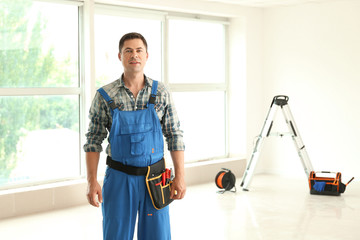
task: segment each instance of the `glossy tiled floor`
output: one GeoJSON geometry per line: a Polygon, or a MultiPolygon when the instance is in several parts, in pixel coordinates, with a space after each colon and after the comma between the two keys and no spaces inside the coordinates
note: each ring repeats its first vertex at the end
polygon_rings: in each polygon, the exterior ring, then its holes
{"type": "MultiPolygon", "coordinates": [[[[214,183],[188,187],[187,197],[183,200],[173,203],[171,209],[173,240],[210,240],[214,239],[229,240],[245,239],[252,240],[348,240],[360,239],[360,182],[354,181],[348,187],[346,192],[340,196],[318,196],[309,194],[306,178],[290,178],[268,175],[255,175],[252,182],[249,192],[244,192],[240,189],[235,193],[227,192],[223,194],[218,194],[214,183]]],[[[9,240],[49,240],[64,239],[101,240],[101,210],[88,206],[81,206],[73,208],[0,221],[0,239],[9,240]]],[[[240,180],[236,181],[238,187],[240,180]]]]}

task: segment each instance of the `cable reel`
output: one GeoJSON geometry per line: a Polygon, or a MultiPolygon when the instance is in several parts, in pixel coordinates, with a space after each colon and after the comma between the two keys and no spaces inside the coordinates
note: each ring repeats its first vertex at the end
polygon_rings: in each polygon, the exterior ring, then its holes
{"type": "Polygon", "coordinates": [[[221,170],[216,176],[215,179],[215,183],[218,188],[222,189],[224,189],[217,192],[220,193],[224,193],[225,191],[229,191],[235,187],[235,190],[230,192],[236,192],[236,189],[235,184],[236,180],[235,176],[231,171],[231,170],[224,168],[222,168],[222,172],[221,170]]]}

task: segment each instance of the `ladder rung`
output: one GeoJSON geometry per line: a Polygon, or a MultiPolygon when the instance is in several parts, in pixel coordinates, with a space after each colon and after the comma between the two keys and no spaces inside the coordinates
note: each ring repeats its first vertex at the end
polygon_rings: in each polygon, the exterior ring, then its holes
{"type": "Polygon", "coordinates": [[[270,133],[269,136],[276,136],[280,137],[287,136],[293,136],[293,134],[289,132],[276,132],[274,133],[270,133]]]}

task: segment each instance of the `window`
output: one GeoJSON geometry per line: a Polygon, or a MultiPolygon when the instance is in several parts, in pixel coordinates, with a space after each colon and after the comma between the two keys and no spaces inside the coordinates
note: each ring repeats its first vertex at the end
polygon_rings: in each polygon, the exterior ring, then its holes
{"type": "Polygon", "coordinates": [[[227,153],[226,148],[227,137],[226,128],[226,112],[227,96],[225,59],[226,55],[225,41],[226,37],[225,24],[221,22],[207,21],[194,19],[176,18],[169,18],[169,44],[168,55],[169,60],[168,81],[171,87],[183,129],[186,147],[186,162],[191,162],[226,157],[227,153]]]}
{"type": "MultiPolygon", "coordinates": [[[[227,24],[225,19],[150,10],[120,7],[86,2],[87,7],[83,8],[81,1],[73,0],[0,0],[0,175],[0,189],[78,178],[85,174],[85,169],[81,160],[84,134],[88,126],[86,121],[91,101],[89,89],[96,89],[119,78],[123,70],[122,65],[118,58],[118,45],[121,35],[130,32],[139,32],[147,38],[149,57],[145,70],[149,77],[163,82],[171,89],[185,134],[186,154],[186,161],[191,162],[226,157],[228,145],[227,109],[228,89],[226,59],[227,24]],[[95,62],[95,76],[88,68],[95,62]],[[83,61],[85,56],[94,57],[93,61],[83,61]],[[90,81],[95,77],[95,84],[90,81]]],[[[105,166],[103,153],[99,174],[105,166]]]]}
{"type": "Polygon", "coordinates": [[[78,15],[79,7],[74,4],[62,4],[38,1],[24,0],[15,1],[7,0],[0,2],[0,107],[0,188],[16,185],[78,177],[80,173],[79,155],[80,147],[79,138],[80,98],[78,48],[78,15]]]}
{"type": "Polygon", "coordinates": [[[225,83],[225,37],[224,24],[220,23],[209,22],[192,19],[193,20],[181,19],[169,19],[169,83],[176,83],[184,84],[189,83],[203,83],[207,84],[212,83],[225,83]]]}
{"type": "Polygon", "coordinates": [[[186,147],[186,162],[193,162],[201,160],[216,159],[214,158],[225,157],[226,153],[225,114],[225,93],[221,91],[200,91],[198,92],[174,92],[173,96],[176,106],[178,114],[180,117],[182,129],[184,130],[185,135],[184,135],[186,147]]]}

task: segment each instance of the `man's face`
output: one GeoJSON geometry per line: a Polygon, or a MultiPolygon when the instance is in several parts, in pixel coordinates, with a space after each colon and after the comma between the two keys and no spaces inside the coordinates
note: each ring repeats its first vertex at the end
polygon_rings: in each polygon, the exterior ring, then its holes
{"type": "Polygon", "coordinates": [[[118,54],[118,56],[123,65],[125,73],[126,72],[132,73],[143,72],[144,68],[148,58],[148,55],[147,50],[141,39],[132,39],[124,42],[124,45],[122,49],[121,48],[121,53],[118,54]]]}

